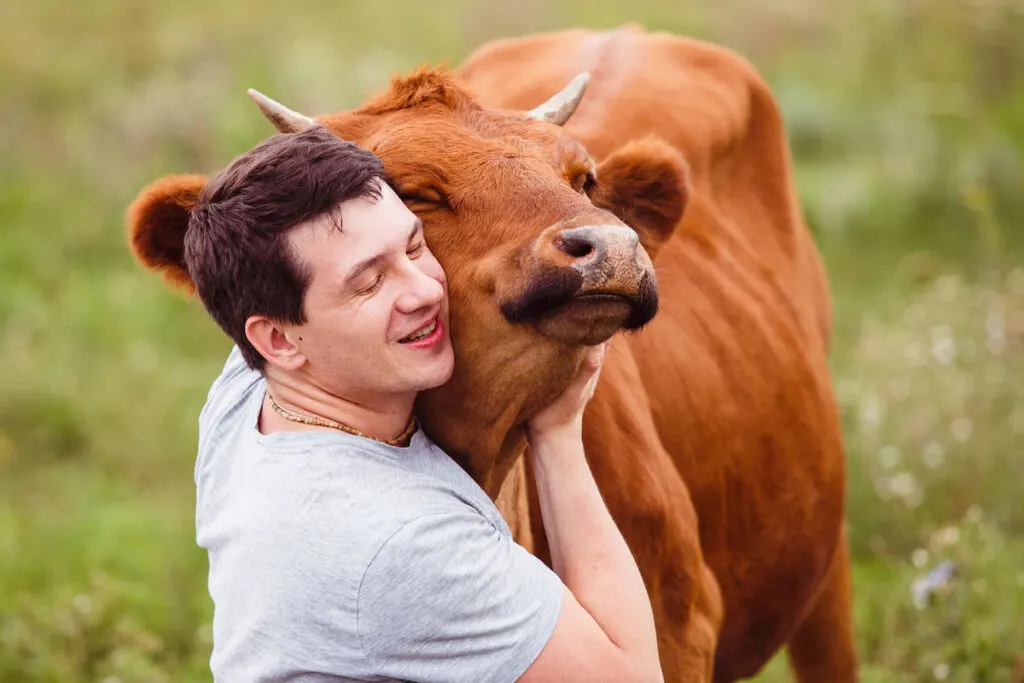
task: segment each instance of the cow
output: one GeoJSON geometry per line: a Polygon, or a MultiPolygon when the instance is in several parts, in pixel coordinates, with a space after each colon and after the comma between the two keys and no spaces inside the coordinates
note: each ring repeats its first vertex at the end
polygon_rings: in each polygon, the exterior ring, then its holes
{"type": "MultiPolygon", "coordinates": [[[[280,132],[292,133],[317,124],[378,154],[404,201],[425,222],[426,240],[449,275],[456,372],[448,384],[420,395],[416,407],[424,428],[497,502],[520,543],[550,563],[524,436],[525,421],[560,392],[578,367],[584,346],[612,338],[600,385],[584,416],[585,453],[606,503],[634,554],[652,600],[665,681],[728,681],[752,677],[784,646],[798,681],[856,681],[857,663],[852,635],[850,559],[844,524],[845,453],[828,363],[832,305],[824,265],[798,204],[782,117],[769,87],[747,60],[720,46],[629,25],[606,31],[574,29],[499,40],[480,47],[453,70],[423,67],[398,77],[359,108],[309,118],[253,90],[250,95],[280,132]]],[[[184,174],[162,178],[139,194],[127,216],[132,248],[143,265],[188,285],[181,250],[188,212],[206,178],[184,174]]]]}

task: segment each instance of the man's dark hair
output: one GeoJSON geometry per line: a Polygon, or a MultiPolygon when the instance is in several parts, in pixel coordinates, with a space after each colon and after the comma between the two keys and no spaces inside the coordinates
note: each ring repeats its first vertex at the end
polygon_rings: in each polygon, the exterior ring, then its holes
{"type": "Polygon", "coordinates": [[[184,243],[184,260],[202,303],[216,322],[238,346],[249,367],[262,370],[266,361],[246,339],[245,322],[251,315],[263,315],[280,323],[301,324],[305,321],[303,302],[310,275],[292,252],[286,239],[289,229],[326,214],[337,218],[337,209],[342,202],[361,197],[380,199],[380,184],[388,181],[381,160],[370,152],[339,138],[320,125],[299,133],[275,135],[239,157],[205,184],[190,217],[184,243]]]}

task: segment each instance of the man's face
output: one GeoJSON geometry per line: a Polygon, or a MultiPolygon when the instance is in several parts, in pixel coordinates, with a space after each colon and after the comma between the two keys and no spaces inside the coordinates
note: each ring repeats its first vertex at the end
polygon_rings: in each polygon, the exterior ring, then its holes
{"type": "Polygon", "coordinates": [[[306,323],[286,329],[290,337],[308,361],[302,369],[314,383],[333,394],[356,400],[415,392],[441,385],[450,378],[455,360],[448,332],[448,300],[445,273],[425,244],[421,222],[404,204],[390,187],[382,183],[380,200],[358,198],[341,204],[341,231],[326,217],[299,227],[288,235],[297,262],[309,270],[310,278],[304,301],[306,323]]]}

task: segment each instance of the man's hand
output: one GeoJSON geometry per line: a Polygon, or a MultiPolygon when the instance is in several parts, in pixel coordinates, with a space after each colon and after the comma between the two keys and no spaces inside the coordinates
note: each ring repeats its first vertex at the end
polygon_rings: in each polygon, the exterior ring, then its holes
{"type": "Polygon", "coordinates": [[[531,444],[555,435],[568,435],[575,436],[582,433],[582,416],[585,408],[593,396],[598,382],[607,347],[610,342],[606,341],[599,345],[586,349],[579,371],[567,387],[552,404],[538,412],[527,424],[527,436],[531,444]]]}

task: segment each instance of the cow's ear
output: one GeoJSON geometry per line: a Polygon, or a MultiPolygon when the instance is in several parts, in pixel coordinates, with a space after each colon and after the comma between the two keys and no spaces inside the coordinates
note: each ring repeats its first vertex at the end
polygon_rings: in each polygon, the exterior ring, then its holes
{"type": "Polygon", "coordinates": [[[206,177],[198,175],[172,175],[155,181],[141,191],[126,211],[126,221],[131,248],[137,259],[148,269],[162,273],[171,285],[183,288],[190,293],[195,289],[184,260],[184,241],[189,222],[190,212],[197,202],[199,194],[206,182],[206,177]]]}
{"type": "Polygon", "coordinates": [[[647,138],[629,143],[607,157],[597,168],[597,183],[590,195],[594,204],[613,213],[639,233],[641,242],[653,259],[661,246],[673,233],[682,218],[690,193],[689,168],[683,156],[666,142],[658,138],[647,138]]]}

